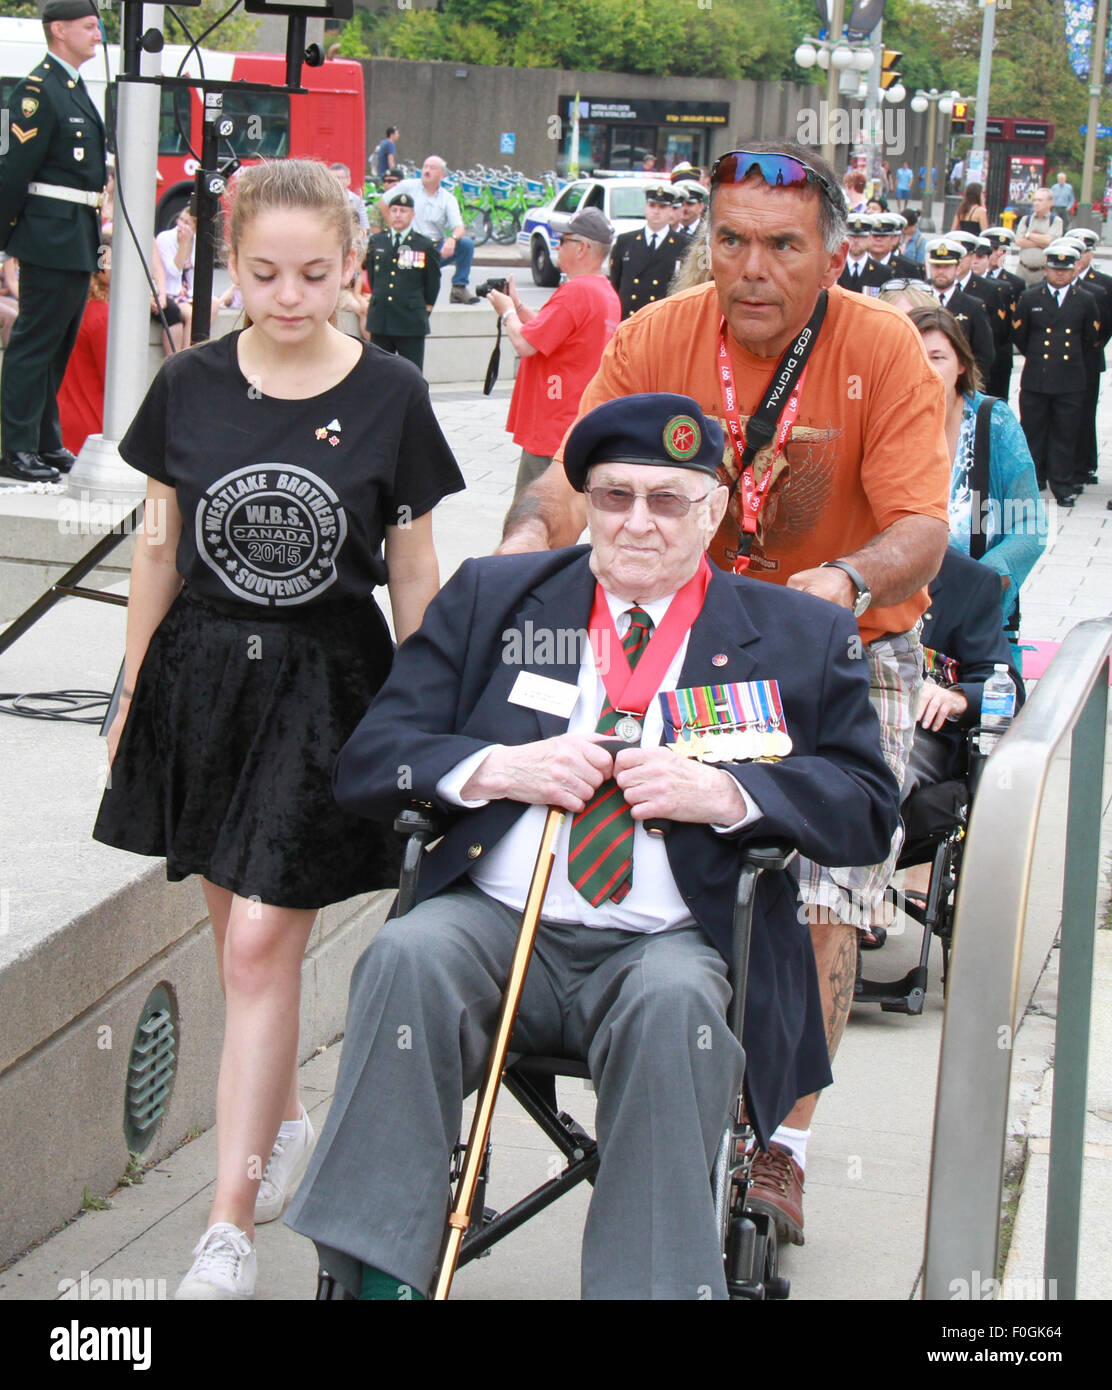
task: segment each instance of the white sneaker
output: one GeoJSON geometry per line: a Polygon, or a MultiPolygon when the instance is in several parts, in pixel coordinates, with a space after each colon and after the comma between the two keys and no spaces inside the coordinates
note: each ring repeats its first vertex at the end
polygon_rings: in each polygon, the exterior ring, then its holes
{"type": "Polygon", "coordinates": [[[298,1134],[286,1137],[279,1132],[258,1190],[255,1207],[255,1223],[261,1224],[275,1220],[280,1217],[302,1178],[314,1151],[317,1137],[303,1106],[298,1134]]]}
{"type": "Polygon", "coordinates": [[[208,1229],[194,1249],[195,1261],[175,1292],[175,1300],[229,1300],[250,1298],[254,1294],[256,1278],[256,1254],[253,1244],[243,1231],[229,1223],[218,1223],[208,1229]]]}

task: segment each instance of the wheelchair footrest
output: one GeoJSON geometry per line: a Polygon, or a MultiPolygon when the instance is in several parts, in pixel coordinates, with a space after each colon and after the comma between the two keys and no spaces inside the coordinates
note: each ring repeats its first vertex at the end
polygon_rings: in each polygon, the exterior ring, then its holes
{"type": "Polygon", "coordinates": [[[889,982],[875,981],[859,977],[855,982],[854,1003],[879,1003],[883,1011],[920,1015],[923,1011],[929,972],[925,966],[916,966],[901,979],[889,982]]]}

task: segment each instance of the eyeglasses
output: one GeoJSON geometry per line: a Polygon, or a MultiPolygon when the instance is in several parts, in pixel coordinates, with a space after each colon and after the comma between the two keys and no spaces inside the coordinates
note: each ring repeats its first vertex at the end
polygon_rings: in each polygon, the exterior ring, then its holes
{"type": "Polygon", "coordinates": [[[925,283],[922,279],[902,278],[894,278],[883,283],[880,287],[880,292],[902,292],[913,288],[926,289],[925,283]]]}
{"type": "Polygon", "coordinates": [[[675,519],[686,516],[692,507],[705,500],[715,489],[711,489],[701,497],[691,498],[670,491],[660,491],[648,493],[636,493],[623,487],[584,487],[585,493],[600,511],[616,514],[631,512],[636,499],[643,498],[653,516],[675,519]]]}
{"type": "Polygon", "coordinates": [[[586,239],[575,235],[564,234],[557,238],[557,245],[571,244],[579,242],[586,244],[586,239]]]}
{"type": "Polygon", "coordinates": [[[842,211],[845,205],[841,194],[828,179],[797,158],[787,155],[733,151],[720,157],[714,164],[711,171],[711,186],[716,187],[721,183],[743,183],[755,168],[767,184],[776,187],[788,187],[816,183],[834,207],[842,211]]]}

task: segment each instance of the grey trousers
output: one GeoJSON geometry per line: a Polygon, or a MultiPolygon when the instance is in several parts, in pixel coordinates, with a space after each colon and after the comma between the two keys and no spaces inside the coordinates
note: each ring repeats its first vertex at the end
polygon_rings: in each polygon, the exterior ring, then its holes
{"type": "MultiPolygon", "coordinates": [[[[650,935],[541,922],[513,1041],[514,1050],[586,1057],[596,1089],[600,1165],[584,1234],[581,1278],[583,1298],[726,1298],[726,1290],[709,1177],[719,1139],[743,1072],[744,1054],[724,1020],[730,992],[725,962],[697,927],[650,935]]],[[[335,1098],[315,1156],[285,1220],[317,1244],[324,1267],[346,1287],[358,1293],[361,1263],[384,1271],[424,1292],[432,1286],[449,1202],[448,1164],[464,1098],[481,1080],[519,923],[518,915],[470,886],[439,895],[383,929],[355,967],[335,1098]]]]}

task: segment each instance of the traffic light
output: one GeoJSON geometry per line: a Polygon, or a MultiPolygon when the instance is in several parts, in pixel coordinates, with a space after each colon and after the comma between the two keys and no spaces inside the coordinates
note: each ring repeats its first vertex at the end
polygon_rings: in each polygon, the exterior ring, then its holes
{"type": "Polygon", "coordinates": [[[879,80],[881,89],[886,90],[900,80],[901,74],[896,68],[902,57],[902,51],[884,49],[883,53],[881,71],[879,80]]]}
{"type": "Polygon", "coordinates": [[[967,119],[968,103],[964,102],[955,102],[953,108],[952,117],[955,122],[963,122],[967,119]]]}

